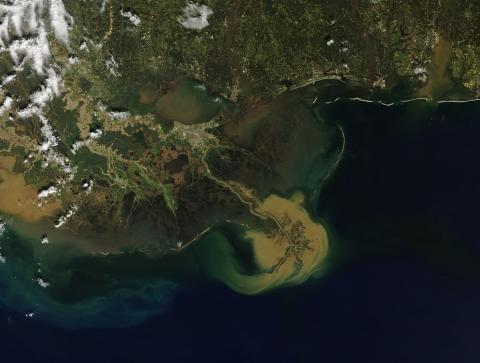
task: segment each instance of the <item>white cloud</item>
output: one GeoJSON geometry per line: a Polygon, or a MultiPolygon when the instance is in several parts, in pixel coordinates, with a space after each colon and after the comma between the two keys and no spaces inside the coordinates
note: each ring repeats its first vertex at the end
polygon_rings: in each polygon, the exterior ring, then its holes
{"type": "Polygon", "coordinates": [[[70,65],[74,65],[78,63],[78,61],[79,61],[77,57],[73,56],[69,56],[68,61],[68,62],[70,65]]]}
{"type": "Polygon", "coordinates": [[[417,77],[420,81],[425,82],[428,80],[428,70],[424,67],[420,66],[413,68],[413,72],[417,77]]]}
{"type": "Polygon", "coordinates": [[[417,67],[413,69],[414,74],[417,75],[424,73],[428,72],[426,71],[428,70],[424,67],[417,67]]]}
{"type": "Polygon", "coordinates": [[[89,144],[90,142],[90,140],[88,138],[87,140],[83,140],[77,141],[72,145],[71,150],[72,154],[76,154],[81,148],[89,144]]]}
{"type": "Polygon", "coordinates": [[[60,89],[62,81],[61,77],[50,67],[47,71],[48,76],[45,80],[43,85],[39,88],[41,89],[37,91],[30,96],[30,99],[33,105],[38,106],[41,110],[49,102],[55,97],[60,96],[60,89]]]}
{"type": "Polygon", "coordinates": [[[16,78],[16,74],[11,74],[9,75],[4,75],[2,78],[2,86],[5,86],[9,84],[15,80],[16,78]]]}
{"type": "Polygon", "coordinates": [[[88,143],[87,142],[83,140],[75,141],[71,148],[71,152],[74,154],[84,146],[88,143]]]}
{"type": "Polygon", "coordinates": [[[122,16],[128,19],[133,25],[138,26],[141,24],[141,21],[138,15],[134,14],[129,11],[124,11],[122,8],[120,11],[121,16],[122,16]]]}
{"type": "Polygon", "coordinates": [[[99,138],[101,137],[103,133],[101,129],[97,129],[95,130],[90,132],[89,134],[90,138],[94,140],[99,138]]]}
{"type": "Polygon", "coordinates": [[[101,8],[100,9],[100,13],[104,13],[106,8],[106,4],[108,0],[102,0],[101,8]]]}
{"type": "Polygon", "coordinates": [[[4,100],[1,106],[0,107],[0,116],[1,116],[11,108],[13,104],[13,98],[9,96],[7,96],[4,100]]]}
{"type": "Polygon", "coordinates": [[[23,38],[14,40],[9,46],[8,49],[11,58],[15,65],[21,70],[23,69],[26,62],[31,62],[34,70],[38,75],[43,75],[45,67],[48,63],[51,56],[47,37],[47,33],[44,27],[39,27],[37,37],[27,39],[23,38]]]}
{"type": "Polygon", "coordinates": [[[69,37],[68,36],[68,27],[67,18],[72,19],[67,13],[64,6],[62,0],[50,0],[50,23],[54,31],[56,38],[66,44],[68,44],[69,37]]]}
{"type": "Polygon", "coordinates": [[[54,131],[50,124],[48,120],[42,113],[38,115],[42,124],[42,126],[40,130],[43,138],[42,144],[38,147],[41,152],[45,152],[52,148],[57,146],[58,145],[58,141],[56,135],[55,137],[54,131]]]}
{"type": "Polygon", "coordinates": [[[36,279],[37,284],[43,288],[46,288],[50,286],[50,283],[49,283],[41,278],[40,277],[36,279]]]}
{"type": "Polygon", "coordinates": [[[6,225],[5,221],[1,218],[0,219],[0,237],[5,233],[6,229],[6,225]]]}
{"type": "Polygon", "coordinates": [[[129,112],[125,112],[111,111],[113,112],[108,112],[107,114],[111,119],[118,120],[124,120],[130,117],[130,113],[129,112]]]}
{"type": "Polygon", "coordinates": [[[65,214],[59,218],[55,224],[55,228],[59,228],[66,224],[71,217],[78,212],[78,207],[75,205],[73,205],[73,206],[69,208],[65,214]]]}
{"type": "Polygon", "coordinates": [[[188,2],[186,6],[183,8],[183,12],[181,16],[177,19],[180,24],[184,27],[188,29],[197,30],[201,30],[209,25],[208,19],[213,13],[212,9],[205,5],[201,5],[196,3],[188,2]]]}
{"type": "Polygon", "coordinates": [[[90,180],[86,182],[82,185],[82,187],[85,191],[85,195],[86,195],[90,194],[93,188],[94,183],[93,180],[90,180]]]}
{"type": "Polygon", "coordinates": [[[100,138],[101,137],[103,133],[101,129],[97,129],[89,133],[89,137],[83,140],[79,140],[74,143],[71,148],[71,152],[75,155],[77,151],[83,147],[88,145],[93,141],[100,138]]]}
{"type": "Polygon", "coordinates": [[[106,67],[109,72],[115,77],[118,77],[120,74],[118,70],[119,66],[115,59],[113,55],[110,55],[110,56],[105,62],[106,67]]]}
{"type": "Polygon", "coordinates": [[[52,186],[50,186],[50,187],[46,189],[41,191],[38,195],[38,199],[44,199],[49,197],[58,193],[58,189],[56,187],[52,186]]]}
{"type": "MultiPolygon", "coordinates": [[[[39,76],[42,81],[41,87],[30,95],[30,104],[23,109],[16,112],[19,118],[37,118],[40,122],[40,130],[42,138],[38,150],[43,160],[43,168],[53,163],[66,175],[55,183],[60,189],[67,180],[72,180],[76,172],[69,159],[55,148],[60,144],[56,132],[44,111],[49,102],[60,95],[63,82],[60,69],[54,62],[50,49],[48,33],[52,32],[58,41],[68,45],[69,37],[69,28],[73,23],[73,19],[67,12],[62,0],[0,0],[0,52],[6,52],[10,56],[13,68],[17,72],[25,72],[27,65],[31,65],[31,72],[39,76]]],[[[16,99],[15,94],[4,98],[0,108],[0,115],[8,111],[13,105],[16,99]]],[[[57,187],[52,187],[39,193],[39,199],[46,198],[58,192],[57,187]]],[[[17,75],[10,74],[2,77],[1,82],[3,86],[13,81],[17,75]]],[[[64,217],[74,215],[76,208],[70,208],[64,217]]],[[[75,59],[69,59],[70,63],[74,63],[75,59]]]]}
{"type": "MultiPolygon", "coordinates": [[[[50,53],[47,35],[47,28],[43,20],[46,0],[14,0],[7,4],[0,4],[0,18],[2,19],[0,23],[0,50],[8,51],[13,62],[19,67],[23,69],[25,62],[31,61],[36,74],[43,75],[44,67],[48,62],[50,58],[50,53]],[[28,32],[29,37],[21,37],[28,32]]],[[[73,22],[72,18],[66,11],[62,0],[48,0],[50,25],[57,39],[66,44],[68,43],[68,21],[73,22]]]]}
{"type": "Polygon", "coordinates": [[[17,116],[20,118],[29,118],[40,113],[40,109],[36,106],[32,104],[31,104],[27,106],[27,107],[17,111],[17,116]]]}
{"type": "Polygon", "coordinates": [[[84,40],[80,45],[79,49],[82,51],[87,51],[89,50],[88,47],[87,43],[84,40]]]}

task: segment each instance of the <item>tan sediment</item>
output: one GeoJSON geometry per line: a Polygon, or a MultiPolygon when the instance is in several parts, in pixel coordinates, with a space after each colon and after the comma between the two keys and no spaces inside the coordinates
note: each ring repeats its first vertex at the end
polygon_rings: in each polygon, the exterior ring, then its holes
{"type": "Polygon", "coordinates": [[[71,111],[78,111],[77,125],[79,129],[81,138],[84,139],[88,138],[90,130],[90,125],[93,119],[93,116],[91,111],[92,107],[88,98],[76,94],[72,92],[68,92],[64,97],[65,109],[71,111]]]}
{"type": "Polygon", "coordinates": [[[17,134],[15,128],[15,127],[3,124],[0,128],[0,140],[7,142],[8,147],[5,149],[10,150],[14,147],[22,147],[28,150],[33,150],[37,146],[33,139],[27,136],[17,134]]]}
{"type": "Polygon", "coordinates": [[[7,156],[0,156],[0,212],[20,218],[25,221],[34,222],[46,217],[54,216],[62,207],[60,201],[57,200],[45,203],[39,207],[38,194],[36,189],[30,185],[26,185],[23,174],[17,174],[13,172],[13,167],[15,163],[15,157],[7,156]]]}
{"type": "Polygon", "coordinates": [[[276,195],[269,196],[256,210],[260,213],[269,216],[277,222],[279,230],[276,234],[270,235],[254,230],[247,232],[247,236],[252,242],[258,267],[266,272],[257,277],[263,280],[261,284],[265,287],[283,284],[294,284],[302,282],[308,278],[325,258],[328,250],[328,242],[326,230],[320,224],[313,222],[308,213],[301,205],[303,197],[298,193],[289,200],[276,195]]]}
{"type": "Polygon", "coordinates": [[[237,270],[233,251],[229,251],[224,257],[225,261],[219,262],[219,266],[209,266],[210,273],[236,291],[243,294],[256,294],[280,287],[301,284],[318,272],[326,258],[328,251],[328,239],[326,230],[322,225],[313,221],[307,211],[302,205],[303,197],[299,192],[288,199],[275,195],[271,195],[260,203],[252,205],[252,212],[262,218],[273,220],[277,226],[276,230],[268,233],[254,229],[247,231],[245,237],[251,241],[255,265],[258,271],[253,274],[245,274],[237,270]]]}
{"type": "Polygon", "coordinates": [[[435,99],[449,91],[452,87],[453,83],[448,76],[447,69],[451,59],[452,53],[452,40],[440,35],[437,44],[434,46],[432,56],[432,61],[429,68],[429,78],[427,84],[419,92],[422,97],[434,98],[435,99]]]}
{"type": "Polygon", "coordinates": [[[180,94],[181,90],[181,81],[177,81],[174,87],[157,99],[155,104],[156,112],[162,117],[168,120],[181,122],[182,124],[189,125],[194,123],[197,116],[197,110],[191,99],[182,98],[180,94]]]}
{"type": "Polygon", "coordinates": [[[140,88],[139,95],[139,99],[140,103],[145,104],[151,104],[156,101],[157,97],[158,99],[159,92],[153,85],[147,84],[140,88]]]}
{"type": "Polygon", "coordinates": [[[253,106],[246,114],[227,123],[222,128],[222,132],[237,144],[247,147],[252,146],[254,138],[258,130],[263,126],[266,121],[268,116],[274,111],[278,104],[272,103],[261,103],[253,106]]]}
{"type": "Polygon", "coordinates": [[[108,3],[108,29],[104,35],[102,39],[102,46],[103,44],[104,46],[111,36],[113,32],[114,17],[113,2],[114,1],[110,0],[108,3]]]}

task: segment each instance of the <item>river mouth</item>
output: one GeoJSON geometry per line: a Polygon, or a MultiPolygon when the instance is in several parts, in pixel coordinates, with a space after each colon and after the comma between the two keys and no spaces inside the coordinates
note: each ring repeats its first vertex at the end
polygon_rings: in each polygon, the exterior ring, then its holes
{"type": "Polygon", "coordinates": [[[452,91],[454,84],[450,78],[448,72],[448,67],[451,61],[452,55],[452,40],[440,35],[438,41],[434,47],[432,53],[432,61],[429,68],[429,76],[427,84],[419,92],[420,96],[426,97],[434,99],[438,99],[452,91]]]}
{"type": "MultiPolygon", "coordinates": [[[[263,132],[275,136],[279,126],[295,121],[293,131],[283,132],[292,143],[280,142],[278,148],[291,148],[291,162],[282,158],[275,175],[287,176],[287,183],[268,184],[261,195],[252,187],[245,186],[221,168],[217,168],[224,184],[230,186],[258,219],[255,225],[219,217],[219,223],[200,233],[190,246],[164,251],[155,250],[155,245],[162,237],[161,231],[148,224],[134,224],[130,232],[77,236],[67,231],[46,230],[42,219],[34,223],[13,221],[11,227],[24,233],[11,234],[0,243],[0,251],[7,259],[6,268],[18,268],[24,275],[25,291],[42,294],[44,306],[69,310],[87,306],[106,307],[114,301],[124,301],[133,297],[144,304],[168,293],[172,285],[189,286],[222,283],[240,293],[249,295],[267,293],[281,287],[302,284],[312,276],[325,277],[327,272],[351,261],[382,256],[412,256],[440,270],[457,273],[462,265],[468,266],[467,274],[480,275],[468,255],[476,256],[474,233],[476,204],[480,203],[477,174],[471,167],[480,163],[476,137],[480,132],[476,118],[479,103],[458,104],[436,103],[419,100],[390,106],[358,100],[341,99],[332,102],[301,105],[301,111],[292,110],[296,118],[289,118],[284,109],[273,109],[284,115],[263,132]],[[274,224],[288,226],[286,235],[301,231],[311,245],[289,242],[275,231],[274,224]],[[332,140],[332,152],[321,152],[328,134],[332,140]],[[22,242],[26,251],[21,259],[13,259],[22,242]],[[46,232],[51,240],[48,245],[41,245],[40,236],[46,232]],[[149,292],[141,288],[146,281],[158,287],[149,292]],[[52,284],[43,290],[36,282],[39,278],[52,284]],[[296,127],[307,120],[311,128],[296,127]],[[321,127],[317,133],[312,132],[314,125],[321,127]],[[325,128],[329,121],[337,127],[325,128]]],[[[271,110],[264,106],[252,115],[243,135],[240,123],[228,125],[231,138],[255,151],[254,143],[264,140],[255,136],[269,121],[260,122],[271,110]]],[[[2,179],[12,178],[13,159],[1,159],[2,179]]],[[[141,307],[127,306],[121,314],[135,315],[141,307]]]]}
{"type": "MultiPolygon", "coordinates": [[[[220,173],[218,178],[205,166],[201,169],[203,174],[191,176],[202,181],[191,189],[191,198],[186,198],[184,206],[200,213],[199,219],[208,217],[208,223],[193,234],[193,240],[175,240],[157,225],[149,222],[148,215],[158,217],[154,209],[158,201],[150,197],[149,203],[136,206],[139,215],[132,213],[129,226],[111,231],[89,227],[106,220],[103,216],[95,215],[95,208],[84,216],[80,201],[76,213],[63,228],[55,229],[50,215],[37,219],[28,219],[19,214],[7,220],[8,232],[0,243],[0,254],[6,258],[6,271],[24,271],[18,275],[22,283],[9,282],[9,291],[26,297],[33,293],[41,296],[43,312],[52,317],[52,309],[61,311],[82,310],[86,306],[97,306],[99,310],[115,301],[124,301],[134,297],[148,304],[152,297],[140,287],[148,280],[155,285],[160,281],[186,286],[200,284],[215,284],[222,283],[243,294],[258,294],[285,286],[301,284],[314,274],[327,258],[329,249],[326,229],[312,215],[309,201],[316,183],[321,183],[332,163],[330,156],[340,157],[336,147],[338,132],[325,132],[321,122],[304,101],[302,93],[298,91],[292,97],[293,110],[286,107],[266,107],[260,118],[268,119],[266,123],[253,116],[250,123],[259,122],[262,136],[255,138],[256,130],[249,127],[238,132],[248,134],[244,139],[260,145],[259,151],[269,152],[269,137],[275,139],[275,150],[271,150],[276,168],[261,194],[251,191],[265,181],[261,181],[250,188],[237,181],[236,174],[220,173]],[[317,147],[331,137],[333,142],[326,149],[317,147]],[[93,224],[81,220],[89,214],[93,224]],[[306,158],[301,157],[307,150],[314,150],[306,158]],[[311,188],[304,188],[303,177],[311,188]],[[48,236],[48,242],[42,244],[43,236],[48,236]],[[199,208],[194,206],[198,194],[199,208]],[[277,119],[286,127],[278,127],[277,119]],[[285,149],[281,154],[275,151],[285,149]]],[[[224,111],[229,110],[230,104],[207,91],[206,87],[193,80],[184,80],[175,85],[163,95],[151,85],[142,87],[138,102],[148,106],[154,105],[162,118],[175,120],[190,125],[207,121],[224,111]]],[[[224,144],[212,146],[214,156],[222,157],[222,151],[228,147],[238,151],[239,147],[226,140],[220,139],[224,144]]],[[[262,165],[263,171],[252,168],[246,162],[244,170],[250,170],[253,178],[268,170],[269,165],[262,165]]],[[[166,283],[156,292],[157,296],[167,295],[172,284],[166,283]]],[[[177,173],[185,167],[184,163],[167,164],[172,172],[177,173]]],[[[132,307],[122,313],[127,316],[138,314],[138,308],[132,307]]],[[[179,227],[189,231],[196,225],[193,216],[189,224],[179,227]]],[[[175,224],[182,211],[175,211],[171,226],[178,228],[175,224]]],[[[249,156],[248,151],[232,154],[232,158],[249,156]]],[[[14,161],[10,159],[4,168],[6,173],[10,171],[14,161]]],[[[87,197],[95,201],[97,191],[93,189],[87,197]]],[[[197,160],[204,165],[217,159],[197,160]]],[[[39,199],[36,190],[31,200],[39,199]]],[[[95,326],[95,320],[88,321],[95,326]]]]}

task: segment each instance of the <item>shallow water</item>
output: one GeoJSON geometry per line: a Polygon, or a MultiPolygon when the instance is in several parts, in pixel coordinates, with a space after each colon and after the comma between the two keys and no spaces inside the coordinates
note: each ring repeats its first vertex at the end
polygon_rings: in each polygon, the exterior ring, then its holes
{"type": "MultiPolygon", "coordinates": [[[[422,346],[433,355],[440,350],[438,341],[449,337],[439,335],[442,329],[451,329],[448,320],[466,317],[451,304],[470,310],[475,304],[467,303],[467,297],[480,302],[478,258],[480,251],[477,229],[477,207],[480,201],[480,176],[475,167],[480,161],[480,152],[476,136],[480,133],[480,104],[437,104],[420,101],[389,107],[356,101],[338,101],[329,105],[318,105],[317,113],[340,124],[345,134],[345,151],[341,161],[328,183],[317,194],[316,211],[306,207],[314,223],[323,227],[328,237],[328,255],[307,274],[287,272],[276,276],[267,273],[276,253],[274,246],[265,244],[267,239],[238,225],[226,224],[216,228],[181,253],[162,258],[149,258],[133,252],[125,255],[89,256],[58,246],[39,246],[9,231],[2,237],[0,253],[7,255],[7,263],[0,266],[1,302],[22,314],[33,310],[38,320],[65,327],[108,327],[138,324],[137,332],[154,331],[176,348],[172,340],[184,338],[198,350],[213,337],[223,344],[231,344],[232,349],[242,349],[240,332],[232,341],[218,333],[228,322],[230,330],[241,332],[262,331],[265,341],[257,346],[271,351],[271,357],[288,356],[292,359],[311,356],[320,336],[327,356],[334,357],[335,339],[358,339],[366,345],[370,339],[386,339],[393,350],[402,341],[408,349],[419,349],[416,342],[408,337],[418,329],[431,338],[422,346]],[[243,294],[264,293],[259,297],[242,298],[220,287],[219,282],[243,294]],[[41,288],[36,280],[40,275],[53,284],[48,289],[41,288]],[[368,316],[377,321],[381,329],[375,331],[368,316]],[[277,345],[295,343],[288,351],[277,345]],[[397,338],[387,339],[381,330],[389,333],[397,338]],[[184,324],[185,330],[176,327],[179,320],[184,324]],[[401,328],[391,333],[392,323],[401,328]],[[417,320],[408,320],[412,314],[418,314],[417,320]],[[308,331],[318,331],[318,336],[308,335],[308,331]],[[312,274],[321,279],[307,280],[312,274]],[[303,287],[290,287],[303,281],[303,287]],[[208,331],[205,337],[199,336],[201,331],[208,331]],[[166,331],[172,332],[172,338],[166,337],[166,331]]],[[[359,343],[352,346],[358,355],[366,359],[368,354],[359,343]]],[[[459,326],[457,333],[465,337],[473,325],[459,326]]],[[[255,357],[253,342],[245,348],[249,357],[255,357]]],[[[182,355],[171,348],[164,348],[172,358],[182,355]]],[[[388,361],[388,351],[380,358],[371,361],[388,361]]],[[[407,361],[419,361],[404,351],[407,361]]],[[[220,349],[219,354],[226,358],[228,352],[220,349]]],[[[134,339],[133,349],[142,345],[134,339]]],[[[461,345],[452,345],[459,353],[461,345]]],[[[255,339],[263,338],[254,332],[255,339]]]]}
{"type": "Polygon", "coordinates": [[[183,79],[176,82],[174,87],[165,94],[159,96],[155,104],[156,111],[161,118],[173,121],[177,121],[183,124],[188,125],[206,122],[215,117],[220,111],[230,109],[233,107],[231,103],[220,95],[216,95],[210,94],[203,83],[188,79],[183,79]]]}
{"type": "MultiPolygon", "coordinates": [[[[299,94],[292,96],[292,109],[275,108],[263,117],[278,119],[288,127],[290,111],[295,124],[301,125],[303,117],[308,127],[301,129],[288,147],[290,157],[278,167],[279,179],[260,204],[252,209],[260,220],[281,221],[287,216],[290,221],[285,225],[294,232],[296,222],[302,222],[299,237],[309,240],[308,247],[297,246],[283,238],[269,236],[263,227],[254,229],[232,222],[221,223],[203,236],[192,246],[170,256],[162,256],[162,251],[147,250],[155,237],[155,230],[146,226],[132,230],[128,236],[100,235],[91,238],[74,235],[66,231],[56,231],[42,221],[34,224],[22,222],[17,219],[8,219],[9,232],[0,243],[2,253],[7,259],[5,266],[18,272],[18,280],[6,278],[9,293],[4,296],[4,304],[16,306],[21,311],[28,309],[36,311],[39,318],[67,326],[77,326],[74,317],[76,313],[84,326],[113,326],[137,323],[140,319],[166,309],[175,286],[194,286],[221,282],[240,293],[253,294],[272,290],[283,286],[298,285],[316,273],[327,257],[328,239],[326,232],[320,223],[310,217],[310,197],[316,183],[320,183],[331,162],[329,158],[321,160],[325,148],[317,149],[315,137],[325,140],[331,136],[318,130],[328,129],[319,126],[319,121],[299,94]],[[100,321],[96,316],[112,305],[117,306],[100,321]],[[47,246],[40,243],[40,236],[47,232],[50,242],[47,246]],[[308,142],[302,142],[295,153],[300,135],[310,135],[308,142]],[[129,298],[139,301],[139,305],[125,303],[129,298]],[[127,238],[136,241],[133,245],[121,242],[127,238]],[[20,250],[28,259],[14,257],[20,250]],[[307,157],[301,158],[307,150],[311,150],[307,157]],[[150,287],[144,289],[145,281],[149,281],[150,287]],[[298,189],[305,193],[300,199],[298,189]],[[138,249],[150,251],[143,255],[138,249]],[[289,178],[290,168],[295,177],[289,178]],[[283,195],[272,194],[276,189],[283,195]],[[301,165],[303,170],[292,170],[301,165]],[[47,283],[48,287],[42,287],[42,281],[47,283]],[[304,186],[302,178],[307,179],[304,186]],[[157,309],[151,307],[158,303],[157,309]]],[[[215,113],[219,112],[219,105],[200,84],[190,81],[187,85],[180,83],[181,92],[189,94],[172,95],[173,108],[181,113],[183,109],[202,112],[201,107],[215,106],[215,113]]]]}
{"type": "Polygon", "coordinates": [[[10,215],[14,215],[22,219],[30,222],[34,222],[46,217],[55,215],[61,209],[61,204],[59,201],[47,202],[40,206],[37,198],[38,194],[36,189],[30,186],[26,185],[23,175],[12,172],[16,161],[15,157],[5,156],[0,156],[0,212],[10,215]]]}
{"type": "Polygon", "coordinates": [[[288,232],[273,236],[251,229],[247,231],[239,243],[247,244],[251,250],[251,256],[254,269],[246,270],[241,265],[245,263],[243,256],[236,253],[233,242],[225,235],[219,232],[213,233],[200,243],[206,243],[205,247],[200,246],[202,259],[208,274],[221,281],[234,290],[240,293],[249,295],[269,291],[276,288],[301,284],[307,280],[320,269],[326,258],[328,249],[328,239],[326,231],[321,224],[313,222],[301,204],[302,200],[287,199],[276,196],[270,196],[258,209],[263,213],[272,215],[281,222],[289,220],[281,227],[288,232]],[[301,266],[296,263],[295,243],[290,240],[295,232],[295,222],[302,224],[303,232],[302,238],[308,241],[308,247],[297,253],[302,262],[301,266]],[[285,245],[289,245],[291,249],[287,255],[285,245]]]}

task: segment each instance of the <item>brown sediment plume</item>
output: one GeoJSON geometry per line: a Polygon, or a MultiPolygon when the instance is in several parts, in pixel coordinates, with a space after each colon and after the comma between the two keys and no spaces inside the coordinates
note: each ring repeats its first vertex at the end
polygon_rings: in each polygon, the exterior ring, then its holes
{"type": "Polygon", "coordinates": [[[146,84],[140,88],[139,95],[139,102],[142,104],[151,104],[156,101],[159,95],[159,90],[154,87],[154,86],[150,84],[146,84]]]}
{"type": "Polygon", "coordinates": [[[261,103],[253,105],[246,113],[234,118],[222,126],[222,132],[237,145],[241,145],[243,147],[252,147],[257,133],[262,126],[267,122],[269,116],[282,107],[278,104],[274,102],[269,103],[261,103]]]}
{"type": "Polygon", "coordinates": [[[253,274],[245,274],[237,270],[234,253],[226,243],[215,252],[216,263],[207,266],[212,276],[222,281],[235,291],[245,294],[256,294],[283,286],[300,284],[316,273],[322,267],[328,252],[328,239],[326,230],[322,225],[313,221],[308,213],[302,206],[303,196],[299,193],[288,199],[275,195],[271,195],[254,208],[257,213],[275,221],[277,228],[272,232],[268,233],[258,230],[251,230],[246,233],[246,238],[250,240],[252,244],[255,263],[258,272],[253,274]],[[224,248],[223,260],[219,260],[218,256],[224,248]]]}
{"type": "Polygon", "coordinates": [[[451,79],[449,78],[447,70],[451,60],[452,54],[452,40],[443,35],[439,35],[438,41],[434,47],[432,53],[432,61],[429,68],[429,78],[427,84],[420,91],[420,96],[436,99],[451,90],[453,83],[451,79]]]}
{"type": "Polygon", "coordinates": [[[193,100],[188,97],[182,97],[181,81],[175,82],[175,86],[166,93],[157,99],[155,106],[158,114],[162,117],[168,120],[177,121],[187,125],[195,123],[195,119],[197,116],[197,111],[193,100]]]}
{"type": "Polygon", "coordinates": [[[24,221],[34,222],[46,217],[53,217],[62,207],[61,202],[57,200],[46,202],[40,206],[38,199],[38,192],[33,186],[27,185],[23,175],[14,173],[13,169],[16,159],[11,156],[0,156],[0,212],[26,220],[24,221]]]}
{"type": "Polygon", "coordinates": [[[209,93],[204,85],[189,79],[179,79],[173,83],[171,88],[168,91],[157,98],[155,104],[155,108],[158,115],[162,118],[171,121],[177,121],[185,125],[189,125],[206,122],[210,120],[218,114],[222,108],[222,99],[218,96],[209,93]]]}
{"type": "Polygon", "coordinates": [[[301,205],[304,196],[298,193],[288,200],[272,194],[257,208],[260,213],[270,216],[278,223],[277,231],[269,235],[252,230],[246,234],[252,241],[258,267],[267,270],[272,270],[270,276],[272,283],[276,280],[285,283],[293,283],[305,280],[315,269],[318,265],[327,256],[328,244],[327,234],[323,226],[313,221],[306,210],[301,205]]]}

